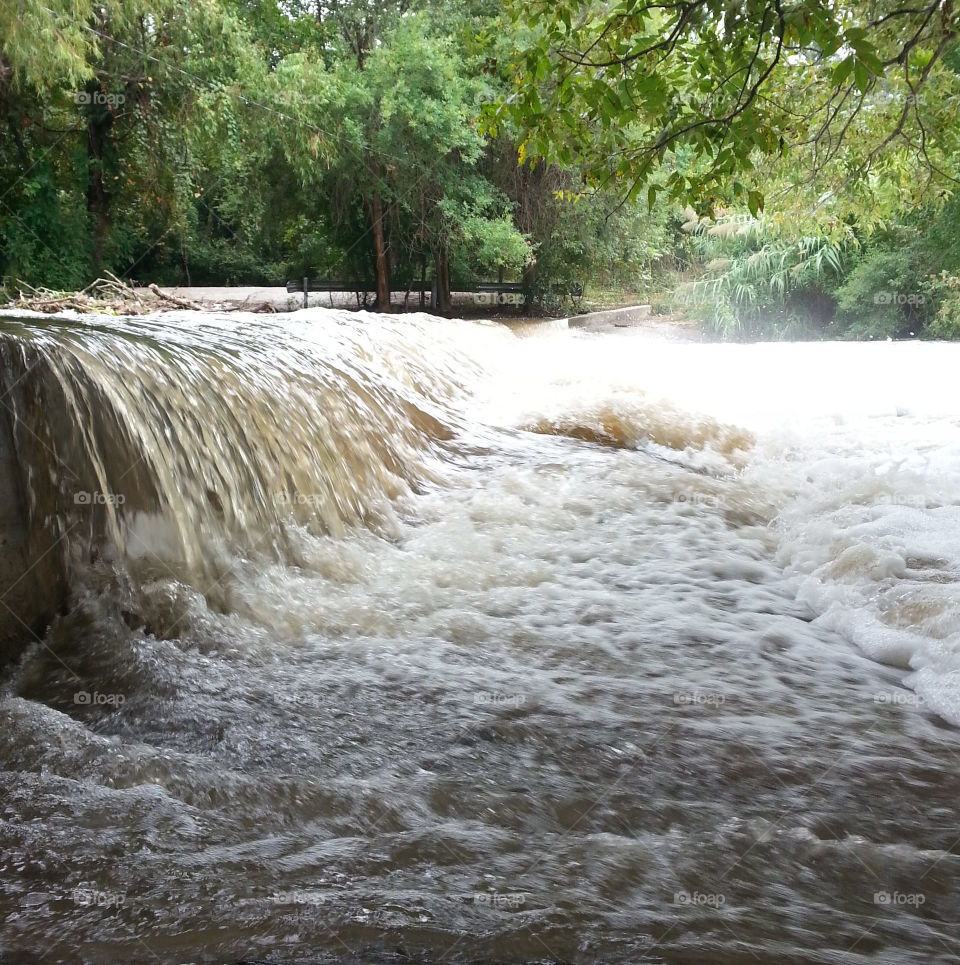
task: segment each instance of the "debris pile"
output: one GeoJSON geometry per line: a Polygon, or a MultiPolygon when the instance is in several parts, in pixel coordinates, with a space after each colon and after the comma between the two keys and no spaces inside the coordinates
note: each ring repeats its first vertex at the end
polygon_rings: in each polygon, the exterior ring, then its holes
{"type": "Polygon", "coordinates": [[[137,315],[173,309],[201,310],[202,306],[194,302],[162,292],[155,283],[140,289],[108,272],[79,292],[66,292],[34,287],[22,281],[17,281],[18,294],[9,307],[47,313],[57,313],[72,309],[81,313],[95,313],[125,315],[137,315]]]}

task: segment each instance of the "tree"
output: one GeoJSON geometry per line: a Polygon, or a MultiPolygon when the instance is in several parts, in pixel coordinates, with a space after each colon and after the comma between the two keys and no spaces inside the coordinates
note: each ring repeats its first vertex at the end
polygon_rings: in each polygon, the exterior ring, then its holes
{"type": "Polygon", "coordinates": [[[942,168],[956,137],[942,98],[924,96],[930,86],[956,95],[957,77],[943,62],[955,44],[960,25],[952,0],[900,6],[896,0],[839,4],[821,1],[787,4],[780,0],[679,0],[675,2],[536,0],[512,7],[520,42],[516,55],[517,87],[486,120],[494,130],[506,117],[522,130],[521,159],[542,157],[568,164],[582,160],[586,181],[595,184],[620,183],[631,200],[643,195],[651,206],[659,195],[709,208],[715,198],[741,199],[755,215],[764,205],[753,165],[796,151],[803,155],[808,179],[831,167],[838,170],[836,187],[863,181],[897,149],[917,158],[927,172],[949,182],[954,172],[942,168]],[[855,164],[846,166],[841,146],[855,140],[859,155],[855,164]]]}
{"type": "Polygon", "coordinates": [[[475,112],[476,87],[450,39],[432,36],[426,17],[407,16],[360,61],[352,56],[339,61],[333,70],[324,70],[308,53],[286,58],[278,69],[277,82],[284,87],[296,87],[304,95],[295,107],[301,126],[285,131],[287,151],[308,190],[321,190],[330,201],[332,218],[347,231],[353,248],[367,235],[371,240],[378,307],[388,311],[392,270],[402,264],[408,273],[424,258],[433,262],[440,312],[450,311],[451,252],[458,244],[479,251],[485,222],[490,222],[485,237],[498,225],[504,263],[530,258],[520,234],[503,217],[505,202],[477,170],[485,142],[470,121],[475,112]],[[366,226],[357,238],[358,214],[362,215],[366,226]]]}
{"type": "MultiPolygon", "coordinates": [[[[201,181],[217,180],[240,187],[245,151],[242,134],[244,105],[229,89],[239,80],[248,88],[259,83],[249,36],[237,19],[210,0],[168,0],[164,3],[136,2],[85,9],[61,2],[41,31],[41,41],[34,41],[38,63],[12,61],[6,88],[0,82],[0,100],[20,84],[17,118],[8,117],[7,139],[0,130],[0,168],[10,167],[0,249],[2,271],[50,281],[50,263],[60,264],[63,284],[84,285],[104,268],[123,273],[145,263],[157,265],[172,251],[187,273],[186,240],[198,206],[204,203],[201,181]],[[86,224],[78,224],[77,209],[82,203],[86,224]],[[12,140],[15,152],[4,150],[12,140]]],[[[253,191],[242,192],[249,207],[253,191]]]]}
{"type": "Polygon", "coordinates": [[[87,78],[90,72],[89,63],[97,51],[96,37],[86,26],[93,12],[93,0],[20,0],[0,4],[0,86],[29,93],[65,81],[76,84],[87,78]]]}
{"type": "Polygon", "coordinates": [[[0,6],[0,274],[7,289],[18,280],[61,287],[84,287],[102,270],[162,283],[275,282],[319,271],[361,284],[375,275],[380,304],[386,309],[392,280],[411,280],[432,268],[442,309],[450,311],[450,285],[503,269],[534,284],[534,262],[555,277],[601,269],[616,260],[612,250],[637,251],[636,237],[647,231],[636,214],[610,213],[616,196],[591,189],[588,207],[569,201],[583,193],[579,166],[517,168],[517,132],[503,124],[496,138],[484,134],[476,123],[482,102],[495,100],[514,84],[509,54],[515,37],[499,23],[500,5],[488,0],[142,0],[95,4],[90,0],[18,0],[0,6]]]}

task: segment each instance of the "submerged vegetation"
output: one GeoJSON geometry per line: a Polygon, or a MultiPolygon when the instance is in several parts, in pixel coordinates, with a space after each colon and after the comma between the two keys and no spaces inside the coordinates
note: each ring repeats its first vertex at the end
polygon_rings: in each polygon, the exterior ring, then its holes
{"type": "Polygon", "coordinates": [[[677,4],[541,2],[503,5],[481,0],[333,0],[158,0],[95,4],[89,0],[23,0],[0,10],[0,277],[9,295],[19,284],[79,290],[105,274],[157,284],[277,284],[306,274],[370,287],[385,307],[391,290],[434,282],[440,311],[451,312],[450,289],[501,273],[541,293],[612,288],[700,318],[709,329],[726,337],[957,337],[960,333],[960,207],[956,198],[960,72],[957,13],[946,2],[907,8],[889,2],[785,5],[757,0],[732,8],[718,0],[677,4]]]}

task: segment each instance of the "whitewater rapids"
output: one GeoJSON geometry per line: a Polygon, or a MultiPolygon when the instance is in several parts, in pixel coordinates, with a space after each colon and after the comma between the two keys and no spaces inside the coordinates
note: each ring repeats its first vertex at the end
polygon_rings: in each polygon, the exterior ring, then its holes
{"type": "Polygon", "coordinates": [[[55,534],[69,590],[63,615],[3,673],[0,694],[0,962],[399,962],[922,963],[960,961],[957,897],[960,802],[960,345],[927,343],[707,344],[673,342],[634,331],[605,335],[551,329],[522,338],[495,324],[313,310],[280,317],[175,313],[137,319],[0,317],[5,408],[30,495],[30,520],[55,534]]]}

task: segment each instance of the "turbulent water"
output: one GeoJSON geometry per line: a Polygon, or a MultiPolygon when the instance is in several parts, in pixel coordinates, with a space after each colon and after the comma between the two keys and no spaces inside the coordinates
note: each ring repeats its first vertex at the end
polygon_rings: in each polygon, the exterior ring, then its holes
{"type": "Polygon", "coordinates": [[[4,370],[18,381],[4,396],[32,494],[31,518],[58,534],[70,587],[69,609],[5,676],[0,698],[0,961],[4,962],[899,963],[960,962],[960,399],[955,388],[960,346],[920,343],[711,345],[557,330],[522,338],[497,325],[313,311],[271,318],[183,313],[136,320],[6,318],[2,323],[4,370]]]}

